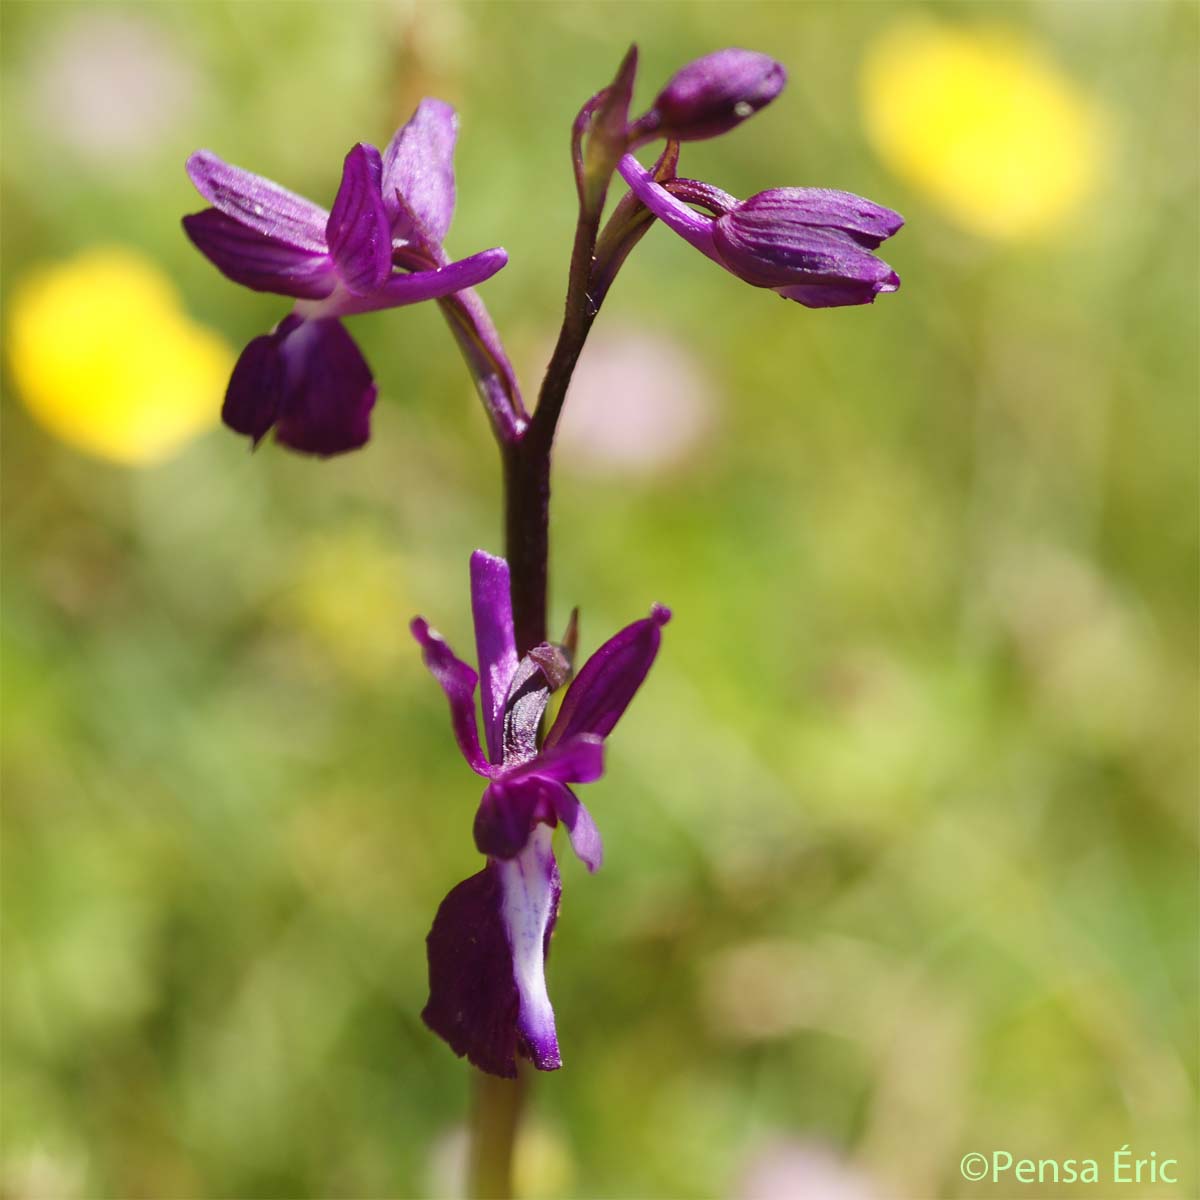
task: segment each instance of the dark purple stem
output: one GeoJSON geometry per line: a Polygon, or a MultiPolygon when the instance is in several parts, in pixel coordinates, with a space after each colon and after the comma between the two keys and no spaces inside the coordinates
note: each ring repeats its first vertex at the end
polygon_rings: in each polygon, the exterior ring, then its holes
{"type": "Polygon", "coordinates": [[[515,442],[502,446],[505,501],[505,553],[510,569],[515,640],[518,655],[523,655],[547,638],[550,472],[549,446],[542,447],[528,433],[515,442]]]}
{"type": "Polygon", "coordinates": [[[563,323],[539,393],[537,407],[527,426],[519,429],[513,441],[501,443],[505,484],[506,556],[510,565],[516,648],[521,655],[546,639],[551,449],[568,386],[599,306],[591,294],[598,234],[609,183],[627,144],[628,111],[637,61],[637,46],[630,46],[611,84],[586,101],[572,124],[571,153],[579,204],[579,213],[570,262],[563,323]]]}
{"type": "Polygon", "coordinates": [[[596,314],[587,296],[599,223],[599,212],[580,213],[571,261],[564,320],[539,393],[537,407],[527,431],[514,443],[503,447],[506,506],[506,556],[510,564],[515,633],[518,655],[547,639],[547,604],[551,451],[556,427],[574,370],[596,314]]]}

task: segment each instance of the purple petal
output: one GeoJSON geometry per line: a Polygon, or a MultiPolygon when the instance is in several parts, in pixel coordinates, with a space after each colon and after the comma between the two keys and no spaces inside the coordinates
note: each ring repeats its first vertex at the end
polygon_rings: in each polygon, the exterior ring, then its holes
{"type": "Polygon", "coordinates": [[[222,273],[235,282],[252,289],[306,299],[319,299],[329,296],[336,284],[332,261],[327,253],[303,248],[280,239],[268,236],[213,208],[183,217],[184,230],[195,245],[222,273]]]}
{"type": "Polygon", "coordinates": [[[500,869],[496,862],[489,862],[484,870],[457,885],[442,902],[427,938],[430,996],[421,1016],[429,1028],[445,1040],[457,1055],[466,1057],[476,1067],[491,1074],[516,1078],[517,1025],[521,1001],[514,976],[512,954],[501,913],[503,897],[500,869]]]}
{"type": "Polygon", "coordinates": [[[340,277],[350,291],[357,295],[369,293],[389,278],[392,269],[390,223],[384,207],[381,191],[381,158],[376,148],[359,142],[346,156],[342,179],[326,228],[328,247],[340,277]]]}
{"type": "Polygon", "coordinates": [[[670,620],[670,610],[656,604],[650,616],[626,627],[597,650],[585,664],[568,689],[557,718],[545,740],[546,748],[569,741],[583,734],[593,734],[602,738],[608,735],[626,709],[652,665],[661,641],[661,627],[670,620]]]}
{"type": "Polygon", "coordinates": [[[325,240],[326,212],[314,203],[283,188],[271,181],[225,162],[209,151],[201,150],[191,155],[187,162],[187,173],[203,197],[224,213],[261,234],[316,253],[324,253],[327,248],[325,240]]]}
{"type": "Polygon", "coordinates": [[[286,383],[283,407],[275,428],[278,442],[300,452],[326,457],[359,448],[370,439],[370,414],[378,393],[369,368],[355,342],[337,319],[303,320],[281,343],[286,372],[286,383]]]}
{"type": "Polygon", "coordinates": [[[422,100],[411,118],[393,137],[383,155],[383,194],[395,238],[431,249],[440,247],[450,226],[455,204],[455,186],[453,160],[457,131],[457,116],[453,108],[441,101],[427,98],[422,100]],[[396,202],[396,193],[403,197],[403,205],[396,202]]]}
{"type": "Polygon", "coordinates": [[[727,132],[772,101],[784,87],[787,77],[784,66],[768,55],[737,48],[728,48],[707,55],[688,64],[675,74],[656,99],[652,114],[657,119],[653,128],[657,135],[683,141],[711,138],[727,132]]]}
{"type": "Polygon", "coordinates": [[[798,211],[747,210],[740,206],[716,220],[713,229],[714,246],[720,259],[730,271],[755,286],[774,288],[800,284],[849,283],[872,285],[883,284],[893,274],[890,267],[868,251],[852,236],[840,230],[808,224],[798,211]]]}
{"type": "Polygon", "coordinates": [[[539,1070],[552,1070],[561,1067],[553,1010],[546,989],[545,960],[557,913],[561,888],[559,874],[552,850],[552,829],[538,825],[526,846],[516,858],[495,863],[501,882],[502,898],[501,915],[512,952],[512,966],[520,1000],[517,1028],[520,1048],[539,1070]]]}
{"type": "Polygon", "coordinates": [[[844,232],[866,249],[875,249],[904,225],[904,219],[897,213],[851,193],[830,189],[792,187],[771,189],[752,196],[739,205],[735,223],[745,237],[749,237],[753,229],[758,228],[768,235],[781,224],[792,225],[823,226],[844,232]]]}
{"type": "Polygon", "coordinates": [[[492,773],[480,748],[476,718],[474,696],[478,678],[475,671],[456,656],[442,637],[428,626],[425,620],[419,617],[410,622],[411,632],[423,649],[423,661],[443,690],[449,702],[454,735],[466,761],[477,774],[487,777],[492,773]]]}
{"type": "Polygon", "coordinates": [[[603,775],[604,757],[602,736],[592,733],[583,733],[549,746],[533,759],[506,772],[504,778],[506,782],[516,781],[532,776],[564,783],[592,783],[603,775]]]}
{"type": "Polygon", "coordinates": [[[256,337],[246,346],[235,365],[226,393],[222,413],[223,422],[236,432],[249,436],[255,446],[269,430],[277,418],[283,399],[285,372],[280,349],[280,332],[256,337]]]}
{"type": "Polygon", "coordinates": [[[338,303],[335,315],[348,315],[388,309],[440,298],[484,282],[499,271],[507,262],[507,253],[501,248],[493,248],[436,269],[393,275],[367,296],[346,298],[338,303]]]}
{"type": "Polygon", "coordinates": [[[603,863],[603,846],[601,836],[590,813],[568,787],[556,784],[551,786],[550,796],[557,816],[567,830],[573,850],[589,871],[594,873],[603,863]]]}
{"type": "Polygon", "coordinates": [[[499,764],[503,757],[504,707],[510,684],[518,666],[513,626],[509,568],[505,560],[477,549],[472,555],[470,562],[471,592],[477,655],[481,676],[481,691],[485,736],[491,762],[499,764]]]}
{"type": "Polygon", "coordinates": [[[526,846],[540,806],[547,816],[552,816],[554,811],[551,803],[542,804],[542,789],[538,780],[522,779],[512,781],[506,780],[492,782],[485,790],[475,817],[473,831],[475,843],[480,852],[493,858],[506,859],[514,857],[526,846]]]}

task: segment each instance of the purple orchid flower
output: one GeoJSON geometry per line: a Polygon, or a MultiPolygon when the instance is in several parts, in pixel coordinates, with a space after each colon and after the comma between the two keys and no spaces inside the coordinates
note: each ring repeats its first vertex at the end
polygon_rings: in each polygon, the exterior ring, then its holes
{"type": "Polygon", "coordinates": [[[888,264],[869,252],[903,227],[901,215],[848,192],[813,188],[779,188],[761,192],[742,202],[711,185],[681,179],[660,183],[630,154],[624,155],[618,168],[636,197],[662,222],[716,263],[753,286],[769,288],[812,309],[873,303],[878,294],[896,292],[900,279],[888,264]],[[707,216],[690,207],[689,201],[709,209],[715,216],[707,216]]]}
{"type": "Polygon", "coordinates": [[[506,561],[477,550],[471,560],[471,585],[479,674],[454,654],[444,640],[419,617],[411,624],[426,664],[448,698],[456,740],[469,766],[488,781],[475,821],[475,844],[489,858],[483,870],[453,888],[440,907],[427,940],[431,995],[422,1015],[429,1027],[482,1071],[515,1077],[517,1052],[545,1071],[561,1066],[554,1016],[545,984],[545,959],[558,910],[560,879],[552,848],[553,827],[561,820],[576,854],[591,872],[601,864],[602,842],[592,817],[567,785],[597,780],[603,772],[603,744],[641,685],[656,656],[670,612],[661,605],[611,638],[588,660],[568,688],[557,717],[539,749],[537,735],[550,694],[565,682],[571,670],[563,648],[544,642],[518,661],[514,638],[509,571],[506,561]],[[474,695],[480,682],[486,752],[480,747],[474,695]]]}
{"type": "Polygon", "coordinates": [[[342,317],[442,298],[485,281],[506,265],[506,251],[496,248],[450,263],[441,248],[454,208],[453,152],[456,133],[455,111],[437,100],[424,100],[381,157],[377,148],[360,142],[346,156],[341,183],[330,212],[266,179],[226,163],[206,150],[191,155],[186,166],[191,180],[212,207],[183,218],[184,229],[198,249],[228,278],[249,288],[295,298],[293,310],[271,333],[251,340],[239,358],[228,387],[222,414],[225,423],[257,444],[273,426],[278,441],[297,451],[326,456],[357,448],[369,440],[369,420],[377,389],[367,363],[340,321],[342,317]],[[394,263],[413,269],[396,272],[394,263]]]}

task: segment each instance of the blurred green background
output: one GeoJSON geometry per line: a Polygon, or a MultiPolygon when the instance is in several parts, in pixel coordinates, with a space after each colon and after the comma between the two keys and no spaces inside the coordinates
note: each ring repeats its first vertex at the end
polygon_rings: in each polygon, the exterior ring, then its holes
{"type": "Polygon", "coordinates": [[[469,1088],[465,1066],[422,1027],[425,933],[443,893],[479,866],[469,831],[478,794],[405,625],[419,611],[468,649],[467,554],[500,547],[497,458],[461,362],[431,305],[353,320],[382,390],[369,449],[321,464],[212,429],[221,398],[209,379],[178,454],[121,454],[122,441],[191,388],[186,355],[73,263],[97,246],[127,247],[178,292],[174,324],[211,328],[235,350],[283,316],[287,302],[230,285],[184,241],[178,217],[201,207],[182,164],[201,145],[328,204],[352,142],[384,143],[425,93],[461,111],[455,255],[503,243],[512,263],[483,290],[531,394],[559,317],[573,217],[567,127],[634,38],[642,48],[640,106],[683,61],[728,43],[769,50],[789,66],[791,87],[735,136],[685,148],[681,169],[740,195],[787,183],[848,188],[901,210],[909,224],[884,250],[904,288],[870,308],[812,313],[736,282],[661,228],[650,231],[613,290],[584,363],[554,482],[553,622],[580,604],[586,651],[659,599],[676,611],[650,681],[611,743],[607,777],[585,794],[607,841],[605,869],[590,879],[570,856],[550,973],[566,1068],[537,1080],[519,1174],[529,1197],[1196,1196],[1196,769],[1197,11],[1188,3],[822,4],[9,3],[3,6],[4,573],[3,1194],[8,1199],[453,1196],[469,1088]],[[957,1165],[966,1151],[1102,1161],[1124,1146],[1181,1160],[1176,1186],[968,1184],[957,1165]],[[15,334],[38,272],[63,263],[76,307],[44,306],[25,350],[15,334]],[[89,455],[54,435],[96,425],[117,452],[89,455]],[[154,341],[162,359],[139,392],[125,381],[154,341]]]}

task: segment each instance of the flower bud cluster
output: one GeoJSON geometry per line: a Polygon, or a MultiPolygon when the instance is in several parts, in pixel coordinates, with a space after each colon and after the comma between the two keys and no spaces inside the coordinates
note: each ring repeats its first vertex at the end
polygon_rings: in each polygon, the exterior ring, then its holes
{"type": "MultiPolygon", "coordinates": [[[[652,215],[738,278],[811,308],[868,304],[899,287],[899,275],[871,252],[903,226],[899,214],[851,193],[828,189],[791,187],[771,188],[741,202],[710,183],[676,177],[665,178],[660,165],[650,173],[628,152],[619,167],[635,198],[652,215]]],[[[704,56],[681,68],[659,93],[650,109],[628,127],[628,151],[661,137],[671,144],[708,139],[731,131],[776,98],[786,82],[786,69],[768,55],[732,47],[704,56]]],[[[621,219],[637,238],[644,234],[647,223],[637,221],[637,210],[626,203],[621,219]]]]}

